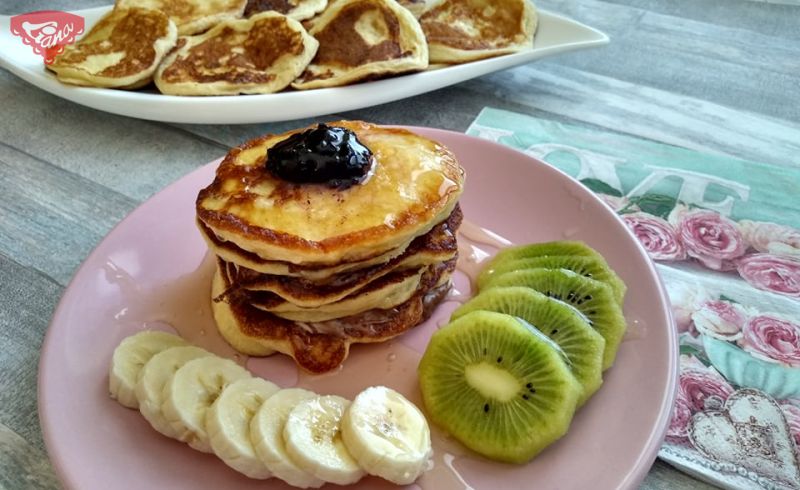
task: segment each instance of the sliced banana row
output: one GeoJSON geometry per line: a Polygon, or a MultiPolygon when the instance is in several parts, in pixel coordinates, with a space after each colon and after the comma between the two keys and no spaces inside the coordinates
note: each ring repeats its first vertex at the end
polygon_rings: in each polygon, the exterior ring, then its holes
{"type": "Polygon", "coordinates": [[[187,443],[196,450],[215,454],[229,466],[250,478],[263,479],[276,477],[298,488],[317,488],[328,482],[344,485],[357,482],[368,473],[398,484],[411,484],[427,469],[432,455],[429,427],[423,414],[416,406],[394,390],[382,386],[365,389],[352,402],[336,395],[321,396],[300,388],[281,389],[271,382],[251,376],[248,371],[229,360],[220,358],[200,348],[188,345],[179,337],[162,332],[145,331],[126,338],[113,353],[109,385],[111,396],[125,406],[138,409],[150,424],[161,434],[187,443]]]}

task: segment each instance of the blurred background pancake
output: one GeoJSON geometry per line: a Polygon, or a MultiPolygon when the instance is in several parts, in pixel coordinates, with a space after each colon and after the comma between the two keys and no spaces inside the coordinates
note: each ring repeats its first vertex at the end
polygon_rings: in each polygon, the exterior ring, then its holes
{"type": "Polygon", "coordinates": [[[299,21],[311,18],[318,13],[324,10],[329,1],[325,0],[248,0],[244,13],[244,17],[250,17],[261,12],[268,11],[272,11],[280,13],[299,21]]]}
{"type": "Polygon", "coordinates": [[[89,32],[76,43],[66,46],[63,51],[48,68],[56,73],[59,80],[68,84],[114,88],[137,88],[149,84],[157,66],[166,54],[175,44],[177,37],[176,25],[165,15],[159,11],[137,8],[113,10],[100,19],[89,32]]]}
{"type": "Polygon", "coordinates": [[[114,8],[127,8],[136,7],[147,8],[160,11],[167,15],[177,26],[179,35],[189,35],[203,32],[222,21],[228,19],[235,19],[241,17],[244,11],[247,0],[117,0],[114,8]]]}
{"type": "Polygon", "coordinates": [[[426,69],[428,62],[428,50],[424,35],[416,18],[405,8],[393,0],[336,0],[319,16],[313,19],[309,25],[309,31],[321,44],[316,56],[306,70],[292,86],[297,89],[308,89],[343,85],[370,78],[374,78],[393,74],[426,69]]]}
{"type": "Polygon", "coordinates": [[[535,7],[527,0],[432,0],[419,20],[428,42],[430,63],[454,64],[515,52],[532,48],[537,22],[535,7]]]}
{"type": "Polygon", "coordinates": [[[308,34],[299,22],[274,12],[264,12],[247,19],[224,21],[205,33],[197,36],[181,37],[175,50],[166,58],[157,71],[155,81],[160,91],[166,94],[185,95],[209,95],[270,93],[282,90],[306,67],[316,52],[318,42],[308,34]]]}
{"type": "Polygon", "coordinates": [[[300,366],[315,373],[333,369],[345,359],[352,343],[379,342],[393,337],[420,323],[447,292],[457,256],[456,232],[463,218],[457,201],[463,189],[464,174],[451,152],[437,143],[403,129],[377,126],[361,122],[341,121],[329,125],[350,129],[372,153],[372,173],[362,182],[347,188],[333,188],[323,183],[290,183],[276,177],[265,167],[266,149],[302,130],[257,139],[230,151],[218,169],[215,181],[197,196],[198,226],[218,259],[212,293],[214,316],[221,333],[235,349],[250,355],[265,355],[277,351],[292,356],[300,366]],[[253,264],[271,264],[267,273],[248,267],[253,264]]]}

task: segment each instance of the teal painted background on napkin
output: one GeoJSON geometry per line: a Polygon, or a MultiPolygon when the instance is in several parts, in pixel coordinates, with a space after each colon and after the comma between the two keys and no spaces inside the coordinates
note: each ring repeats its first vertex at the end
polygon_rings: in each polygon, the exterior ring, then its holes
{"type": "MultiPolygon", "coordinates": [[[[732,212],[728,215],[735,219],[746,219],[775,222],[798,228],[800,224],[800,155],[795,168],[777,167],[756,162],[741,160],[726,156],[707,154],[618,134],[554,122],[487,107],[468,129],[467,134],[491,139],[522,151],[534,147],[556,143],[581,149],[611,160],[616,170],[622,188],[618,189],[624,196],[651,174],[655,168],[674,169],[716,177],[716,182],[709,183],[704,196],[707,202],[718,202],[729,196],[733,201],[732,212]],[[737,190],[734,183],[744,187],[737,190]]],[[[578,176],[580,166],[579,159],[573,152],[555,150],[543,159],[574,177],[578,176]]],[[[662,181],[647,192],[677,197],[682,178],[675,176],[662,181]]]]}

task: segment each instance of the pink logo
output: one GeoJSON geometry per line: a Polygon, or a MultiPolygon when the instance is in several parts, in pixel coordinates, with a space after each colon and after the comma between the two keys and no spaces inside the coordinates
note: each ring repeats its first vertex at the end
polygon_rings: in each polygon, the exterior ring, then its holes
{"type": "Polygon", "coordinates": [[[51,64],[56,56],[62,52],[65,46],[74,42],[77,36],[84,32],[84,17],[61,11],[37,11],[10,17],[10,27],[12,34],[20,37],[26,45],[30,45],[35,53],[43,57],[46,64],[51,64]]]}

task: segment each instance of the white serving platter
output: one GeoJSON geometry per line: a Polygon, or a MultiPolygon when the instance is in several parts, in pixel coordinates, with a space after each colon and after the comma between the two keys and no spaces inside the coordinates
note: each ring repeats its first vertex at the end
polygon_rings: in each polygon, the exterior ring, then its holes
{"type": "MultiPolygon", "coordinates": [[[[168,96],[145,90],[133,91],[69,86],[59,82],[52,73],[45,69],[42,58],[10,32],[10,16],[0,16],[0,66],[29,83],[60,97],[102,111],[143,119],[180,123],[225,124],[273,122],[318,116],[369,107],[418,95],[462,82],[477,77],[534,61],[548,56],[607,44],[609,39],[604,33],[573,20],[540,9],[538,28],[532,50],[524,52],[417,73],[341,87],[302,91],[289,91],[273,94],[205,97],[187,96],[168,96]]],[[[112,7],[107,6],[72,12],[85,18],[87,33],[96,21],[112,7]]]]}

